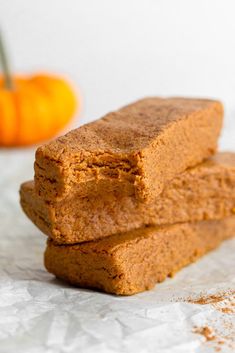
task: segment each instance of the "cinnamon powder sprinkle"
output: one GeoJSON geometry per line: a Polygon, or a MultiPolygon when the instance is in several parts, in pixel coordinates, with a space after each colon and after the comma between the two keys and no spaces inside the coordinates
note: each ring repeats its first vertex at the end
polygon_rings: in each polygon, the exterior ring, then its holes
{"type": "Polygon", "coordinates": [[[224,307],[226,308],[219,308],[220,311],[227,314],[231,314],[235,312],[234,311],[232,308],[224,307]]]}
{"type": "Polygon", "coordinates": [[[235,339],[234,330],[234,326],[231,320],[232,316],[230,315],[235,313],[235,291],[231,290],[226,292],[210,295],[205,296],[205,295],[198,298],[193,298],[187,299],[187,302],[194,304],[204,305],[208,304],[225,315],[221,316],[219,320],[225,331],[223,332],[218,331],[207,326],[198,327],[194,327],[193,332],[201,335],[205,338],[205,342],[211,342],[210,345],[216,353],[222,351],[222,345],[226,345],[226,347],[234,351],[234,337],[235,339]]]}
{"type": "Polygon", "coordinates": [[[189,299],[188,302],[191,303],[204,305],[207,304],[211,304],[219,302],[224,300],[224,298],[221,294],[220,296],[214,295],[210,295],[212,296],[203,297],[196,299],[189,299]]]}
{"type": "Polygon", "coordinates": [[[215,336],[213,333],[212,329],[207,326],[206,326],[199,328],[200,327],[195,327],[194,330],[195,333],[202,335],[205,337],[206,341],[210,341],[215,340],[216,337],[215,336]]]}
{"type": "Polygon", "coordinates": [[[224,293],[214,294],[210,295],[202,296],[199,298],[195,298],[197,299],[190,298],[187,300],[189,303],[205,305],[208,304],[212,304],[220,302],[225,300],[232,296],[233,297],[235,297],[235,291],[231,291],[224,293]]]}

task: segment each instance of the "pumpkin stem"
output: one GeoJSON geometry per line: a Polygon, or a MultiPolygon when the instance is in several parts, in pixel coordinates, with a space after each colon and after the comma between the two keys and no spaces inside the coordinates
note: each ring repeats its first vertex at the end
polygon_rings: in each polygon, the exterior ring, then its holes
{"type": "Polygon", "coordinates": [[[3,39],[2,41],[1,31],[0,33],[0,64],[2,68],[4,79],[4,85],[6,89],[13,89],[13,83],[9,67],[9,64],[7,59],[6,52],[4,46],[3,39]]]}

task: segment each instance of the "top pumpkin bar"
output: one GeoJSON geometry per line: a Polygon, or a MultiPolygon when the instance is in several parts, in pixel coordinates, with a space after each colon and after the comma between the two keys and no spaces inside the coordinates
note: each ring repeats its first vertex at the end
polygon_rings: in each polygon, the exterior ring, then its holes
{"type": "Polygon", "coordinates": [[[142,200],[150,200],[160,194],[165,184],[187,168],[194,166],[215,153],[217,146],[217,142],[222,125],[223,113],[223,105],[218,101],[203,99],[171,98],[165,99],[156,97],[143,99],[108,114],[99,120],[92,122],[72,131],[37,149],[35,165],[35,184],[36,192],[46,200],[60,200],[69,193],[74,192],[80,197],[118,190],[122,194],[133,195],[142,200]]]}

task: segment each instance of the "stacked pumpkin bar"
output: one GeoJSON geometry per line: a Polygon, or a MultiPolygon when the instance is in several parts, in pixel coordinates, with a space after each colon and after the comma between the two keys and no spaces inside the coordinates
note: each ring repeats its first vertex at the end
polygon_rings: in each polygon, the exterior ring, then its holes
{"type": "Polygon", "coordinates": [[[45,265],[48,271],[60,278],[81,287],[96,288],[110,293],[129,295],[149,289],[183,267],[219,245],[222,240],[232,237],[235,233],[235,153],[215,153],[223,119],[223,108],[220,102],[211,100],[176,98],[146,98],[107,115],[101,119],[81,127],[39,148],[36,153],[35,170],[35,179],[22,185],[20,190],[22,207],[30,219],[49,237],[45,254],[45,265]]]}

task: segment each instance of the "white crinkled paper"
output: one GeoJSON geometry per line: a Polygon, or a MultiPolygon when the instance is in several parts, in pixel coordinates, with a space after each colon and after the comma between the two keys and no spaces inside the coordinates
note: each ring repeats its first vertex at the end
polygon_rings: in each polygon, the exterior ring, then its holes
{"type": "Polygon", "coordinates": [[[215,352],[218,347],[218,339],[206,342],[205,336],[195,333],[194,327],[208,326],[215,330],[218,338],[227,336],[220,352],[234,352],[234,313],[224,313],[213,305],[200,305],[187,302],[187,298],[196,297],[201,294],[216,293],[228,290],[235,290],[235,240],[227,241],[218,249],[194,264],[184,269],[174,277],[157,286],[154,290],[129,297],[120,297],[74,288],[59,281],[45,271],[43,265],[43,255],[46,237],[30,223],[21,210],[18,201],[18,190],[21,182],[32,178],[34,153],[32,150],[0,150],[0,353],[19,353],[96,352],[141,352],[168,353],[215,352]]]}

